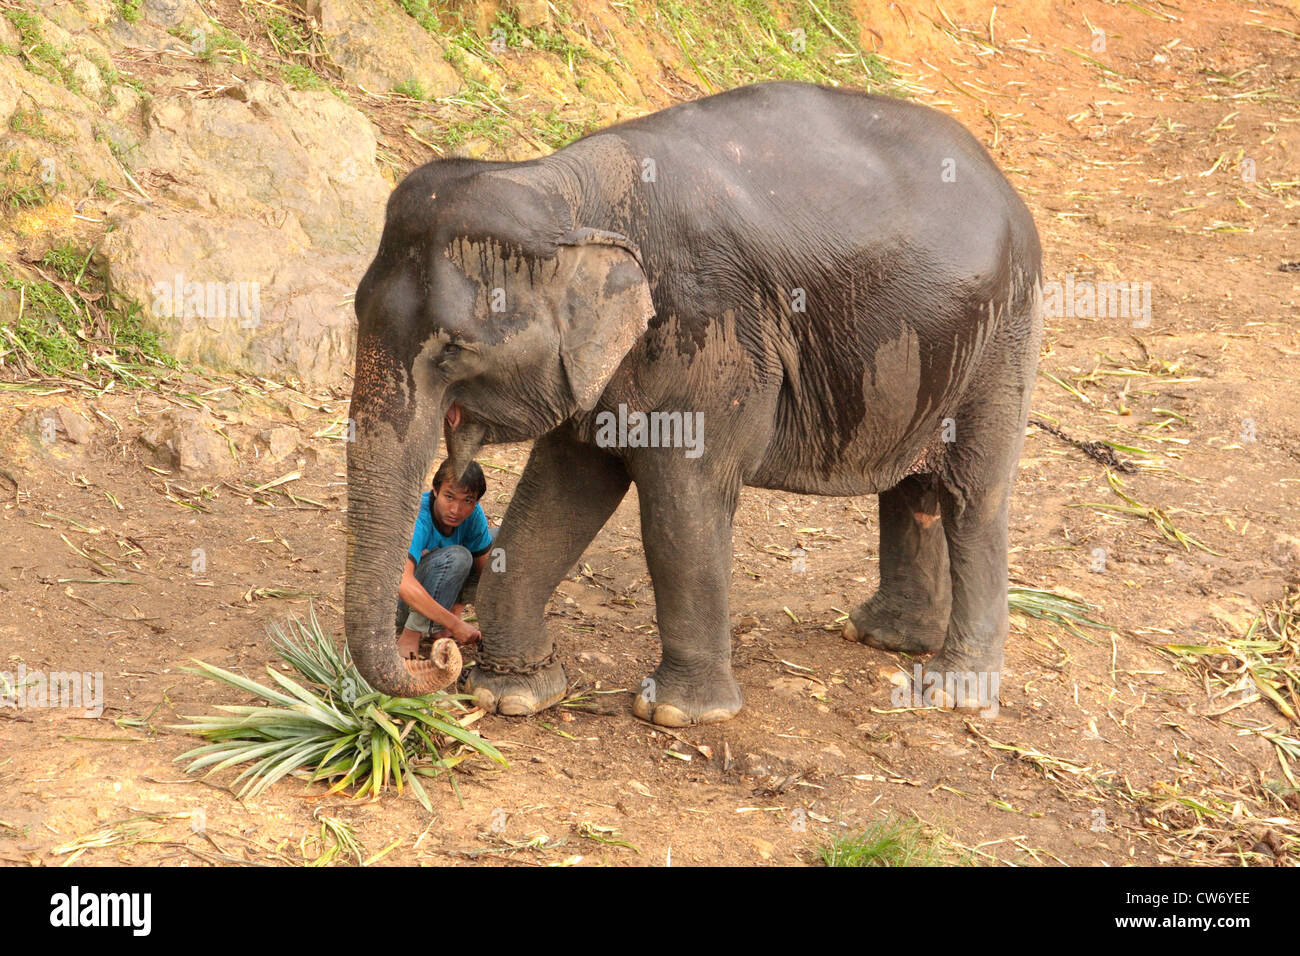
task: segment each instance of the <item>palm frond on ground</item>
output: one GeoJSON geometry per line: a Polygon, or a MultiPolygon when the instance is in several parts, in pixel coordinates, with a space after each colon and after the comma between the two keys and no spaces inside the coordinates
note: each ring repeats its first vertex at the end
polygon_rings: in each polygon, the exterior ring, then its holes
{"type": "Polygon", "coordinates": [[[176,758],[191,761],[186,771],[214,773],[240,764],[249,764],[233,782],[244,782],[239,797],[255,796],[288,774],[298,774],[311,782],[331,781],[330,794],[354,786],[357,797],[368,792],[373,798],[392,784],[400,793],[407,784],[425,809],[433,809],[419,777],[449,776],[455,765],[477,754],[506,766],[506,760],[490,743],[464,726],[456,715],[465,712],[463,696],[438,692],[422,698],[391,697],[374,690],[355,668],[345,647],[342,653],[322,630],[311,606],[307,622],[291,614],[287,632],[276,621],[267,627],[275,652],[298,674],[298,680],[268,665],[266,670],[276,686],[268,686],[200,660],[188,670],[236,687],[267,703],[256,705],[217,705],[220,715],[183,717],[191,723],[175,727],[211,741],[176,758]]]}

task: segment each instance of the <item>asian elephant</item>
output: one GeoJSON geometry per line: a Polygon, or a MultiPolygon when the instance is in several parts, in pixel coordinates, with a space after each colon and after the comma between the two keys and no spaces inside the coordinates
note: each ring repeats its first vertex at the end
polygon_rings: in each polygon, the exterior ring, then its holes
{"type": "Polygon", "coordinates": [[[540,159],[520,162],[439,159],[410,172],[389,198],[380,246],[355,295],[358,329],[348,466],[346,636],[357,665],[378,690],[404,694],[426,693],[449,673],[447,646],[436,663],[404,664],[395,650],[392,605],[423,479],[438,454],[440,430],[458,475],[483,444],[537,439],[496,538],[505,570],[482,575],[476,603],[483,640],[466,688],[487,708],[506,715],[530,715],[563,699],[566,675],[543,621],[544,604],[634,483],[662,647],[661,662],[632,704],[635,715],[668,727],[726,720],[743,706],[730,664],[729,589],[733,517],[742,485],[830,496],[879,495],[880,588],[851,613],[844,636],[887,649],[929,654],[923,675],[942,688],[941,705],[996,714],[997,697],[971,692],[973,678],[999,674],[1008,626],[1008,502],[1023,441],[1042,332],[1041,248],[1031,213],[981,145],[957,121],[928,107],[846,89],[779,81],[743,87],[607,127],[540,159]]]}

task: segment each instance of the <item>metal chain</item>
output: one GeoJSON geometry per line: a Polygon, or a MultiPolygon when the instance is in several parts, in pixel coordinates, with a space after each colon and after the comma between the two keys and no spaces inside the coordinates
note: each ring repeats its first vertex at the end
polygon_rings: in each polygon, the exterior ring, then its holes
{"type": "Polygon", "coordinates": [[[1081,441],[1070,436],[1060,429],[1040,420],[1030,419],[1028,423],[1041,429],[1075,447],[1090,457],[1107,466],[1126,474],[1136,473],[1137,468],[1131,463],[1120,459],[1112,448],[1099,441],[1081,441]]]}
{"type": "Polygon", "coordinates": [[[476,660],[476,666],[486,671],[502,674],[525,675],[532,675],[557,662],[559,653],[557,644],[548,656],[539,661],[519,665],[503,663],[495,663],[487,660],[481,656],[476,660]]]}

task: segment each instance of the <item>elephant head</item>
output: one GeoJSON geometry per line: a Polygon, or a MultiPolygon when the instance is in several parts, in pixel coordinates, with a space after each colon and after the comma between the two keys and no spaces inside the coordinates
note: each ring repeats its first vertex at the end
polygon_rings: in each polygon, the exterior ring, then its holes
{"type": "Polygon", "coordinates": [[[621,362],[645,330],[654,310],[637,249],[625,236],[581,222],[572,185],[560,189],[556,171],[542,160],[519,164],[451,159],[432,162],[412,172],[390,196],[379,250],[356,291],[357,339],[348,464],[348,502],[345,622],[348,645],[361,673],[377,690],[407,696],[426,694],[456,679],[460,657],[450,639],[438,642],[432,662],[405,662],[398,656],[392,623],[398,585],[424,479],[438,455],[441,430],[457,475],[462,473],[482,444],[533,439],[595,405],[621,362]]]}

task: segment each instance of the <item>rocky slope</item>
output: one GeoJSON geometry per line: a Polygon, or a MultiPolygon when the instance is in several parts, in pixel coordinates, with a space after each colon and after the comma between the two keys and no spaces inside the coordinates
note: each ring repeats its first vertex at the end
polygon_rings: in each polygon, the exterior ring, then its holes
{"type": "MultiPolygon", "coordinates": [[[[431,5],[413,0],[289,0],[285,3],[181,0],[84,0],[46,4],[0,2],[0,207],[5,217],[0,233],[0,324],[15,326],[25,303],[20,283],[55,279],[40,264],[51,248],[87,256],[115,302],[138,304],[145,327],[162,333],[165,351],[185,362],[315,385],[340,383],[352,363],[352,293],[377,243],[387,192],[407,170],[433,157],[457,154],[519,159],[548,151],[590,129],[753,76],[733,71],[741,43],[755,46],[748,68],[785,76],[792,56],[809,58],[800,69],[809,79],[866,84],[888,76],[846,33],[860,33],[847,9],[756,7],[744,15],[768,31],[728,39],[714,20],[669,4],[539,3],[431,5]]],[[[10,366],[22,348],[10,338],[10,366]]]]}

